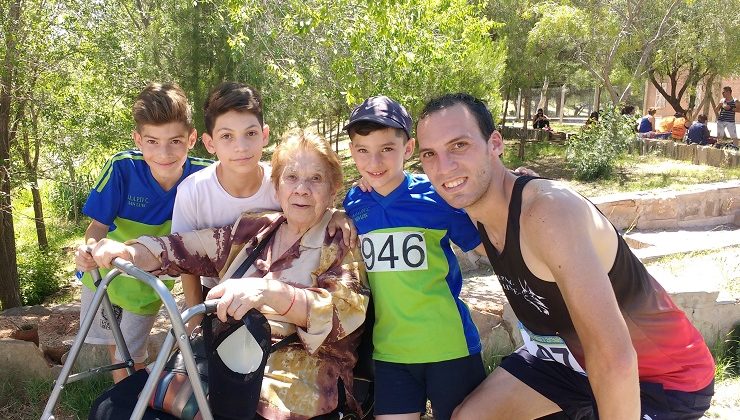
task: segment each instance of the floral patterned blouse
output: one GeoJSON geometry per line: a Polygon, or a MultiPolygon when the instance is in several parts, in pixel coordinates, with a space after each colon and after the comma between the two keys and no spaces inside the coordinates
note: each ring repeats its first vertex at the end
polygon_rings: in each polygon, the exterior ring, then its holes
{"type": "MultiPolygon", "coordinates": [[[[305,290],[308,303],[307,326],[303,328],[287,322],[278,315],[266,315],[270,322],[273,339],[279,339],[297,331],[300,342],[282,348],[271,354],[267,362],[258,411],[259,415],[268,419],[306,419],[330,412],[338,406],[338,379],[342,379],[349,409],[359,409],[352,393],[353,375],[352,370],[357,358],[356,351],[361,336],[370,293],[362,260],[357,249],[350,249],[343,244],[341,229],[331,238],[326,231],[332,212],[327,211],[321,220],[304,234],[302,238],[281,256],[272,255],[271,246],[274,234],[243,277],[258,277],[275,279],[305,290]]],[[[228,279],[264,237],[284,223],[286,218],[280,213],[251,214],[245,212],[235,224],[223,227],[169,235],[164,237],[143,237],[128,243],[137,242],[149,249],[161,262],[161,270],[155,274],[177,275],[187,273],[228,279]]]]}

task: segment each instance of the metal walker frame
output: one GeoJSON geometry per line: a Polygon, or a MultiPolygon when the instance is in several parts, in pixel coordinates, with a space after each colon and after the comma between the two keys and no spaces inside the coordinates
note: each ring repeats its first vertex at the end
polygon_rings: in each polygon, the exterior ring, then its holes
{"type": "Polygon", "coordinates": [[[162,301],[168,317],[172,324],[171,328],[164,341],[130,418],[134,420],[140,420],[147,408],[147,403],[153,394],[156,384],[176,342],[182,354],[188,376],[191,384],[203,420],[214,420],[199,376],[184,323],[196,315],[214,313],[216,308],[216,300],[208,301],[187,309],[181,314],[171,293],[159,278],[137,267],[130,262],[116,257],[112,263],[114,267],[102,280],[98,269],[90,272],[97,288],[93,297],[90,307],[81,322],[79,331],[74,341],[44,409],[41,420],[55,420],[53,413],[65,385],[101,373],[125,368],[130,375],[134,373],[134,362],[128,350],[118,322],[111,322],[111,329],[119,352],[125,362],[90,369],[79,373],[71,374],[72,367],[77,358],[101,303],[108,318],[114,321],[112,305],[107,293],[108,286],[115,277],[124,273],[152,287],[162,301]]]}

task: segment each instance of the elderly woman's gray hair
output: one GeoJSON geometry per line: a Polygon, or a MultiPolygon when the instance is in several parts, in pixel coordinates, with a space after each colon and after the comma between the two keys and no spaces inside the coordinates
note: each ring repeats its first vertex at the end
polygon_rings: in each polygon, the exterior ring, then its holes
{"type": "Polygon", "coordinates": [[[273,154],[271,163],[272,167],[271,179],[276,189],[279,187],[280,177],[287,163],[296,152],[301,150],[310,151],[315,151],[321,158],[328,170],[329,177],[328,181],[332,188],[332,193],[336,193],[341,185],[343,178],[341,164],[338,157],[335,152],[331,149],[331,145],[322,137],[316,134],[310,133],[301,133],[303,134],[290,136],[284,140],[278,145],[273,154]]]}

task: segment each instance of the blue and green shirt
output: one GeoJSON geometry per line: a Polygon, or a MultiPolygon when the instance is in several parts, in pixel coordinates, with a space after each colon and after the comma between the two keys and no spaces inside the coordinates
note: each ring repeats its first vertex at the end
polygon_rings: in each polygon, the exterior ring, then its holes
{"type": "Polygon", "coordinates": [[[481,352],[480,338],[467,307],[459,298],[462,285],[462,273],[450,244],[450,240],[467,252],[480,244],[478,231],[466,213],[447,204],[434,189],[426,176],[407,174],[402,184],[385,197],[374,191],[367,193],[356,187],[349,191],[343,204],[356,226],[361,239],[361,252],[367,269],[376,317],[373,331],[374,359],[398,363],[423,363],[450,360],[481,352]]]}
{"type": "MultiPolygon", "coordinates": [[[[161,236],[170,234],[171,221],[177,187],[181,181],[191,174],[211,164],[210,160],[191,157],[186,158],[181,179],[168,191],[164,191],[153,176],[140,150],[128,150],[116,154],[107,161],[83,208],[84,214],[99,222],[109,226],[107,238],[122,242],[144,235],[161,236]]],[[[149,315],[158,312],[161,303],[154,290],[142,282],[121,274],[108,287],[108,292],[111,302],[130,312],[142,315],[149,315]]],[[[83,284],[94,291],[94,283],[88,272],[82,278],[83,284]]],[[[174,280],[168,280],[164,282],[170,288],[174,285],[174,280]]],[[[101,275],[105,276],[109,270],[101,270],[101,275]]]]}

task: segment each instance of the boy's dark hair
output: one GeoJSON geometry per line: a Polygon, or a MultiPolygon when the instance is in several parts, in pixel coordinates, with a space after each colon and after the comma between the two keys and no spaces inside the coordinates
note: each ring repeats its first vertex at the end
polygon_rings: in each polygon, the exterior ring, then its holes
{"type": "Polygon", "coordinates": [[[205,133],[211,135],[217,118],[226,113],[233,110],[240,112],[249,112],[256,116],[260,125],[263,126],[263,115],[262,100],[261,96],[257,90],[245,84],[237,82],[223,82],[212,89],[209,94],[204,104],[204,111],[205,133]]]}
{"type": "Polygon", "coordinates": [[[706,123],[708,119],[707,115],[703,114],[699,114],[697,117],[697,121],[701,123],[706,123]]]}
{"type": "Polygon", "coordinates": [[[621,110],[621,114],[624,115],[631,115],[634,113],[635,107],[636,106],[630,105],[625,105],[621,110]]]}
{"type": "Polygon", "coordinates": [[[433,113],[459,104],[463,105],[472,113],[476,120],[481,133],[487,142],[490,137],[495,130],[495,127],[492,115],[483,101],[467,93],[456,93],[452,94],[448,94],[432,99],[425,105],[419,118],[419,122],[428,116],[433,113]]]}
{"type": "Polygon", "coordinates": [[[724,86],[722,90],[724,91],[722,92],[727,91],[731,93],[732,92],[732,88],[729,86],[724,86]]]}
{"type": "Polygon", "coordinates": [[[405,144],[409,139],[404,130],[399,128],[390,127],[386,125],[372,121],[358,121],[350,126],[348,130],[348,134],[351,140],[354,135],[366,136],[376,131],[388,129],[390,128],[395,132],[396,136],[403,139],[405,144]]]}
{"type": "Polygon", "coordinates": [[[186,125],[189,129],[193,129],[192,108],[183,89],[178,85],[174,83],[150,83],[145,88],[137,97],[132,107],[132,112],[137,130],[140,130],[142,125],[150,124],[153,125],[160,125],[173,122],[181,122],[186,125]]]}

